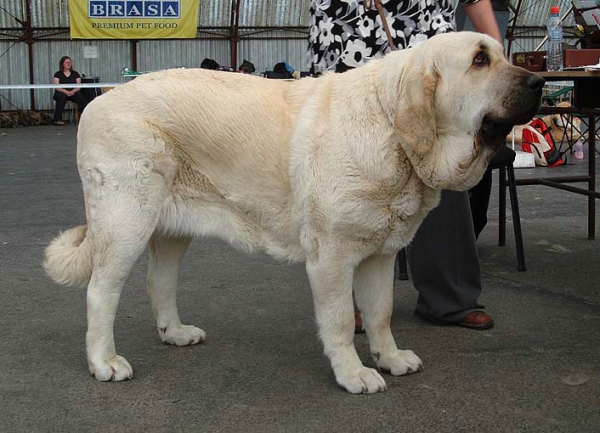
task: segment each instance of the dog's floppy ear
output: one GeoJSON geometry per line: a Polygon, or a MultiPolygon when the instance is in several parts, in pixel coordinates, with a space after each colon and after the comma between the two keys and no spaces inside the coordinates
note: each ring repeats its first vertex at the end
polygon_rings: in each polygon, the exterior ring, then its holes
{"type": "Polygon", "coordinates": [[[399,92],[398,105],[394,120],[394,127],[402,142],[409,147],[419,156],[423,156],[431,150],[436,138],[435,95],[439,75],[430,59],[421,59],[422,67],[409,66],[401,78],[399,92]]]}

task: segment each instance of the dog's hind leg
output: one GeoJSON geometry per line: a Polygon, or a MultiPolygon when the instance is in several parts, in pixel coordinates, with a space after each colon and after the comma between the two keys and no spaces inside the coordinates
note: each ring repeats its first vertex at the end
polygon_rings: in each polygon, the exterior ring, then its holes
{"type": "Polygon", "coordinates": [[[316,318],[325,353],[330,360],[338,384],[351,393],[374,393],[382,391],[386,388],[385,382],[376,370],[363,366],[354,347],[354,320],[352,296],[352,284],[353,266],[344,258],[344,253],[332,253],[320,252],[318,260],[309,259],[306,266],[314,299],[316,318]]]}
{"type": "Polygon", "coordinates": [[[152,237],[149,244],[150,256],[147,284],[148,291],[152,305],[160,338],[165,343],[180,346],[196,344],[205,341],[205,332],[201,329],[188,325],[182,325],[179,317],[176,299],[177,282],[180,265],[191,239],[187,237],[171,237],[155,234],[152,237]]]}
{"type": "Polygon", "coordinates": [[[398,350],[390,328],[393,304],[393,286],[395,253],[390,255],[375,255],[367,258],[358,266],[354,280],[354,287],[355,299],[361,313],[369,341],[371,354],[380,369],[388,371],[393,375],[402,375],[422,370],[422,361],[410,350],[398,350]]]}
{"type": "Polygon", "coordinates": [[[160,210],[165,198],[167,190],[163,174],[156,171],[151,160],[119,161],[114,160],[110,163],[97,164],[90,168],[82,168],[82,178],[86,200],[86,206],[94,253],[94,266],[87,293],[87,306],[88,328],[86,336],[87,354],[89,370],[99,381],[118,381],[132,378],[133,371],[127,360],[116,353],[113,330],[114,321],[122,288],[133,265],[143,251],[156,227],[160,210]]]}

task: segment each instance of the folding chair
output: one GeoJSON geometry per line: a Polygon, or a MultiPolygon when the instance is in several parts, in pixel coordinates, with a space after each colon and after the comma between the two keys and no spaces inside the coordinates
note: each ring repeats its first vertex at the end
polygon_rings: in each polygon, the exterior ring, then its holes
{"type": "Polygon", "coordinates": [[[63,120],[66,113],[67,117],[67,119],[66,119],[69,123],[73,123],[78,124],[79,120],[79,105],[74,102],[69,100],[66,104],[63,113],[63,120]]]}
{"type": "MultiPolygon", "coordinates": [[[[565,132],[561,141],[556,144],[561,155],[567,151],[572,153],[575,142],[581,137],[586,143],[590,125],[587,124],[588,120],[587,116],[583,116],[578,114],[559,114],[562,124],[553,126],[564,128],[565,132]],[[567,148],[563,152],[563,147],[566,143],[567,148]],[[575,119],[579,120],[578,125],[574,122],[575,119]]],[[[573,98],[573,93],[574,87],[568,85],[548,93],[543,98],[543,102],[548,106],[559,106],[561,102],[571,102],[573,98]]],[[[596,141],[600,143],[600,127],[593,125],[596,141]]],[[[596,153],[600,156],[600,150],[596,148],[596,153]]]]}
{"type": "Polygon", "coordinates": [[[498,246],[506,246],[506,187],[508,187],[510,196],[512,217],[517,257],[517,267],[518,271],[526,271],[524,249],[520,219],[520,213],[518,201],[516,180],[513,165],[516,155],[514,151],[507,147],[507,151],[502,153],[502,158],[492,159],[487,170],[499,169],[499,229],[498,246]]]}
{"type": "MultiPolygon", "coordinates": [[[[516,155],[514,151],[508,147],[499,150],[492,158],[488,166],[488,170],[499,169],[499,217],[498,246],[506,246],[506,190],[508,186],[510,200],[517,258],[517,267],[518,271],[526,271],[526,266],[518,200],[516,180],[513,165],[516,155]]],[[[406,249],[401,249],[396,256],[395,271],[395,278],[401,280],[408,280],[407,258],[406,249]]]]}

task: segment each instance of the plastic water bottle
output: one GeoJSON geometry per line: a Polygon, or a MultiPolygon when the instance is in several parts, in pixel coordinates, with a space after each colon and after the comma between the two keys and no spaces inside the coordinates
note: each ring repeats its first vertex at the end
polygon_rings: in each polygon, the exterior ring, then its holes
{"type": "Polygon", "coordinates": [[[547,23],[548,38],[547,49],[547,56],[546,60],[547,66],[547,71],[563,71],[563,50],[562,46],[563,36],[562,22],[559,17],[560,7],[554,6],[550,8],[551,15],[547,23]]]}
{"type": "Polygon", "coordinates": [[[579,138],[575,144],[574,147],[574,153],[575,159],[580,160],[584,159],[583,146],[583,142],[581,138],[579,138]]]}

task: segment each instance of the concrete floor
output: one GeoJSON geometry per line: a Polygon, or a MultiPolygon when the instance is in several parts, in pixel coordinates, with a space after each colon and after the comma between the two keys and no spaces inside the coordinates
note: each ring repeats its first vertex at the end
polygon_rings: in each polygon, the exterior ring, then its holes
{"type": "MultiPolygon", "coordinates": [[[[497,321],[489,332],[436,326],[412,316],[417,294],[408,281],[397,281],[392,328],[401,347],[413,349],[425,362],[425,371],[406,377],[385,376],[389,389],[382,394],[355,396],[339,390],[316,335],[309,284],[302,265],[281,264],[263,255],[246,256],[215,240],[194,240],[184,263],[178,288],[181,318],[206,330],[208,337],[204,345],[180,348],[162,345],[156,333],[145,285],[146,256],[136,264],[122,297],[115,328],[117,350],[131,362],[136,378],[124,383],[99,383],[88,374],[85,359],[85,290],[57,286],[47,278],[41,266],[44,246],[60,231],[84,222],[83,201],[75,163],[75,126],[0,129],[0,297],[0,432],[381,432],[600,432],[600,240],[587,240],[587,198],[541,186],[519,186],[528,272],[518,272],[511,226],[506,247],[497,247],[497,199],[494,192],[489,223],[479,241],[484,281],[482,300],[497,321]]],[[[585,172],[586,162],[574,161],[559,169],[518,169],[518,177],[561,172],[585,172]]],[[[355,337],[360,356],[371,367],[365,335],[355,337]]]]}

